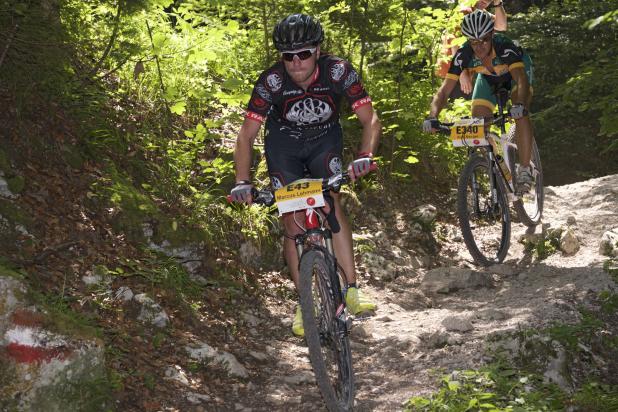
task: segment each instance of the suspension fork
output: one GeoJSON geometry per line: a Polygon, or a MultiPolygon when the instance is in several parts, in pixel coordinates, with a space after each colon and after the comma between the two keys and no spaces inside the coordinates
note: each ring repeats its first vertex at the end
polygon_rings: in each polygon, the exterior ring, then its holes
{"type": "Polygon", "coordinates": [[[498,198],[497,183],[496,179],[497,179],[496,173],[501,173],[496,170],[497,165],[494,152],[493,153],[493,149],[490,145],[486,154],[488,161],[488,171],[490,182],[490,186],[492,203],[492,207],[495,207],[498,203],[498,198]]]}
{"type": "Polygon", "coordinates": [[[308,240],[313,243],[320,244],[322,239],[324,240],[326,248],[330,254],[334,256],[334,250],[332,240],[332,234],[330,230],[321,230],[317,211],[313,208],[307,208],[305,211],[305,234],[296,237],[296,246],[299,259],[302,255],[304,248],[305,240],[308,240]]]}
{"type": "MultiPolygon", "coordinates": [[[[480,215],[479,192],[479,185],[476,176],[477,175],[473,173],[471,177],[471,182],[473,199],[474,211],[477,215],[480,215]]],[[[470,159],[475,155],[476,151],[473,149],[468,148],[468,155],[470,159]]]]}

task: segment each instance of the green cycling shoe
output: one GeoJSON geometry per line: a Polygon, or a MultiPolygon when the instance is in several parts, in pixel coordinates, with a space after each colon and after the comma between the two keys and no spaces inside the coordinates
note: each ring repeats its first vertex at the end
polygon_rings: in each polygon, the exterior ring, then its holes
{"type": "Polygon", "coordinates": [[[366,296],[356,287],[348,288],[345,299],[347,307],[350,313],[356,315],[360,313],[377,310],[377,305],[373,302],[366,296]]]}
{"type": "Polygon", "coordinates": [[[300,305],[297,305],[295,314],[292,326],[292,330],[295,335],[299,337],[304,337],[304,328],[301,309],[300,305]]]}

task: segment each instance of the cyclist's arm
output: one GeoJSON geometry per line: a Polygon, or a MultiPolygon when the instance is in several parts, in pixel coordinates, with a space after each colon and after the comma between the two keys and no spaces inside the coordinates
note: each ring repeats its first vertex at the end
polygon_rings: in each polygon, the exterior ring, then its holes
{"type": "MultiPolygon", "coordinates": [[[[494,27],[496,31],[507,31],[507,17],[506,12],[502,4],[502,1],[499,1],[500,6],[494,7],[493,12],[494,10],[495,16],[494,27]]],[[[495,4],[497,1],[492,2],[495,4]]]]}
{"type": "Polygon", "coordinates": [[[529,82],[527,76],[523,67],[516,67],[510,69],[510,73],[513,78],[517,83],[517,90],[516,92],[517,96],[512,96],[512,103],[515,104],[521,103],[527,108],[530,97],[530,89],[529,82]]]}
{"type": "Polygon", "coordinates": [[[443,82],[441,86],[436,93],[433,98],[430,106],[430,110],[429,117],[439,118],[438,117],[441,111],[446,105],[448,100],[448,96],[450,95],[458,81],[448,76],[443,82]]]}
{"type": "Polygon", "coordinates": [[[493,7],[494,17],[494,27],[496,31],[507,31],[507,16],[503,6],[501,0],[478,0],[474,8],[484,10],[491,6],[493,4],[500,4],[499,6],[493,7]]]}
{"type": "Polygon", "coordinates": [[[381,133],[381,123],[371,104],[367,104],[357,108],[355,112],[363,128],[362,135],[362,139],[359,153],[376,153],[381,133]]]}
{"type": "Polygon", "coordinates": [[[245,118],[237,137],[234,154],[235,171],[236,175],[236,181],[247,180],[251,180],[250,167],[251,169],[252,146],[261,126],[261,122],[257,120],[249,118],[245,118]]]}

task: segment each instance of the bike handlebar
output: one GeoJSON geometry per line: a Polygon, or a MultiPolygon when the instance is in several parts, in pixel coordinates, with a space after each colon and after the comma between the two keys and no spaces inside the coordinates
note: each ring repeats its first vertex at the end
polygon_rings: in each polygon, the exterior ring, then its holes
{"type": "MultiPolygon", "coordinates": [[[[330,190],[338,191],[342,185],[349,183],[351,179],[348,173],[339,173],[328,178],[322,178],[322,189],[324,193],[330,190]]],[[[258,190],[253,188],[251,193],[252,197],[252,203],[267,206],[272,206],[275,202],[274,190],[270,189],[258,190]]],[[[369,169],[371,171],[377,171],[377,163],[372,162],[369,169]]],[[[226,196],[228,202],[232,202],[231,194],[226,196]]]]}

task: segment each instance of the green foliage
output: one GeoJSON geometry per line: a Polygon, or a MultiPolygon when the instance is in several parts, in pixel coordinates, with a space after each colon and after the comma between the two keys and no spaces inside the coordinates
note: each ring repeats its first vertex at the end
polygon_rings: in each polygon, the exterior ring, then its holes
{"type": "Polygon", "coordinates": [[[455,411],[541,411],[556,410],[563,403],[564,395],[555,387],[542,384],[540,377],[533,374],[526,374],[500,363],[496,363],[480,370],[455,371],[441,379],[440,388],[437,393],[430,397],[413,397],[404,404],[405,411],[455,411]]]}
{"type": "Polygon", "coordinates": [[[615,24],[592,24],[586,23],[601,16],[611,16],[615,6],[609,2],[564,0],[550,2],[541,9],[534,8],[509,20],[509,31],[514,38],[518,38],[532,57],[535,69],[533,115],[536,136],[541,152],[546,180],[552,184],[568,183],[578,179],[614,173],[618,170],[617,142],[618,132],[618,114],[615,103],[618,98],[617,78],[615,24]],[[557,63],[561,69],[556,70],[557,63]]]}
{"type": "Polygon", "coordinates": [[[524,245],[524,250],[528,253],[532,253],[537,260],[543,260],[555,253],[559,252],[560,248],[560,240],[562,233],[562,228],[557,228],[555,229],[550,229],[537,238],[535,237],[530,238],[524,237],[522,241],[524,245]]]}
{"type": "Polygon", "coordinates": [[[618,258],[611,258],[607,260],[606,260],[603,265],[604,270],[613,278],[616,283],[618,283],[618,258]]]}

